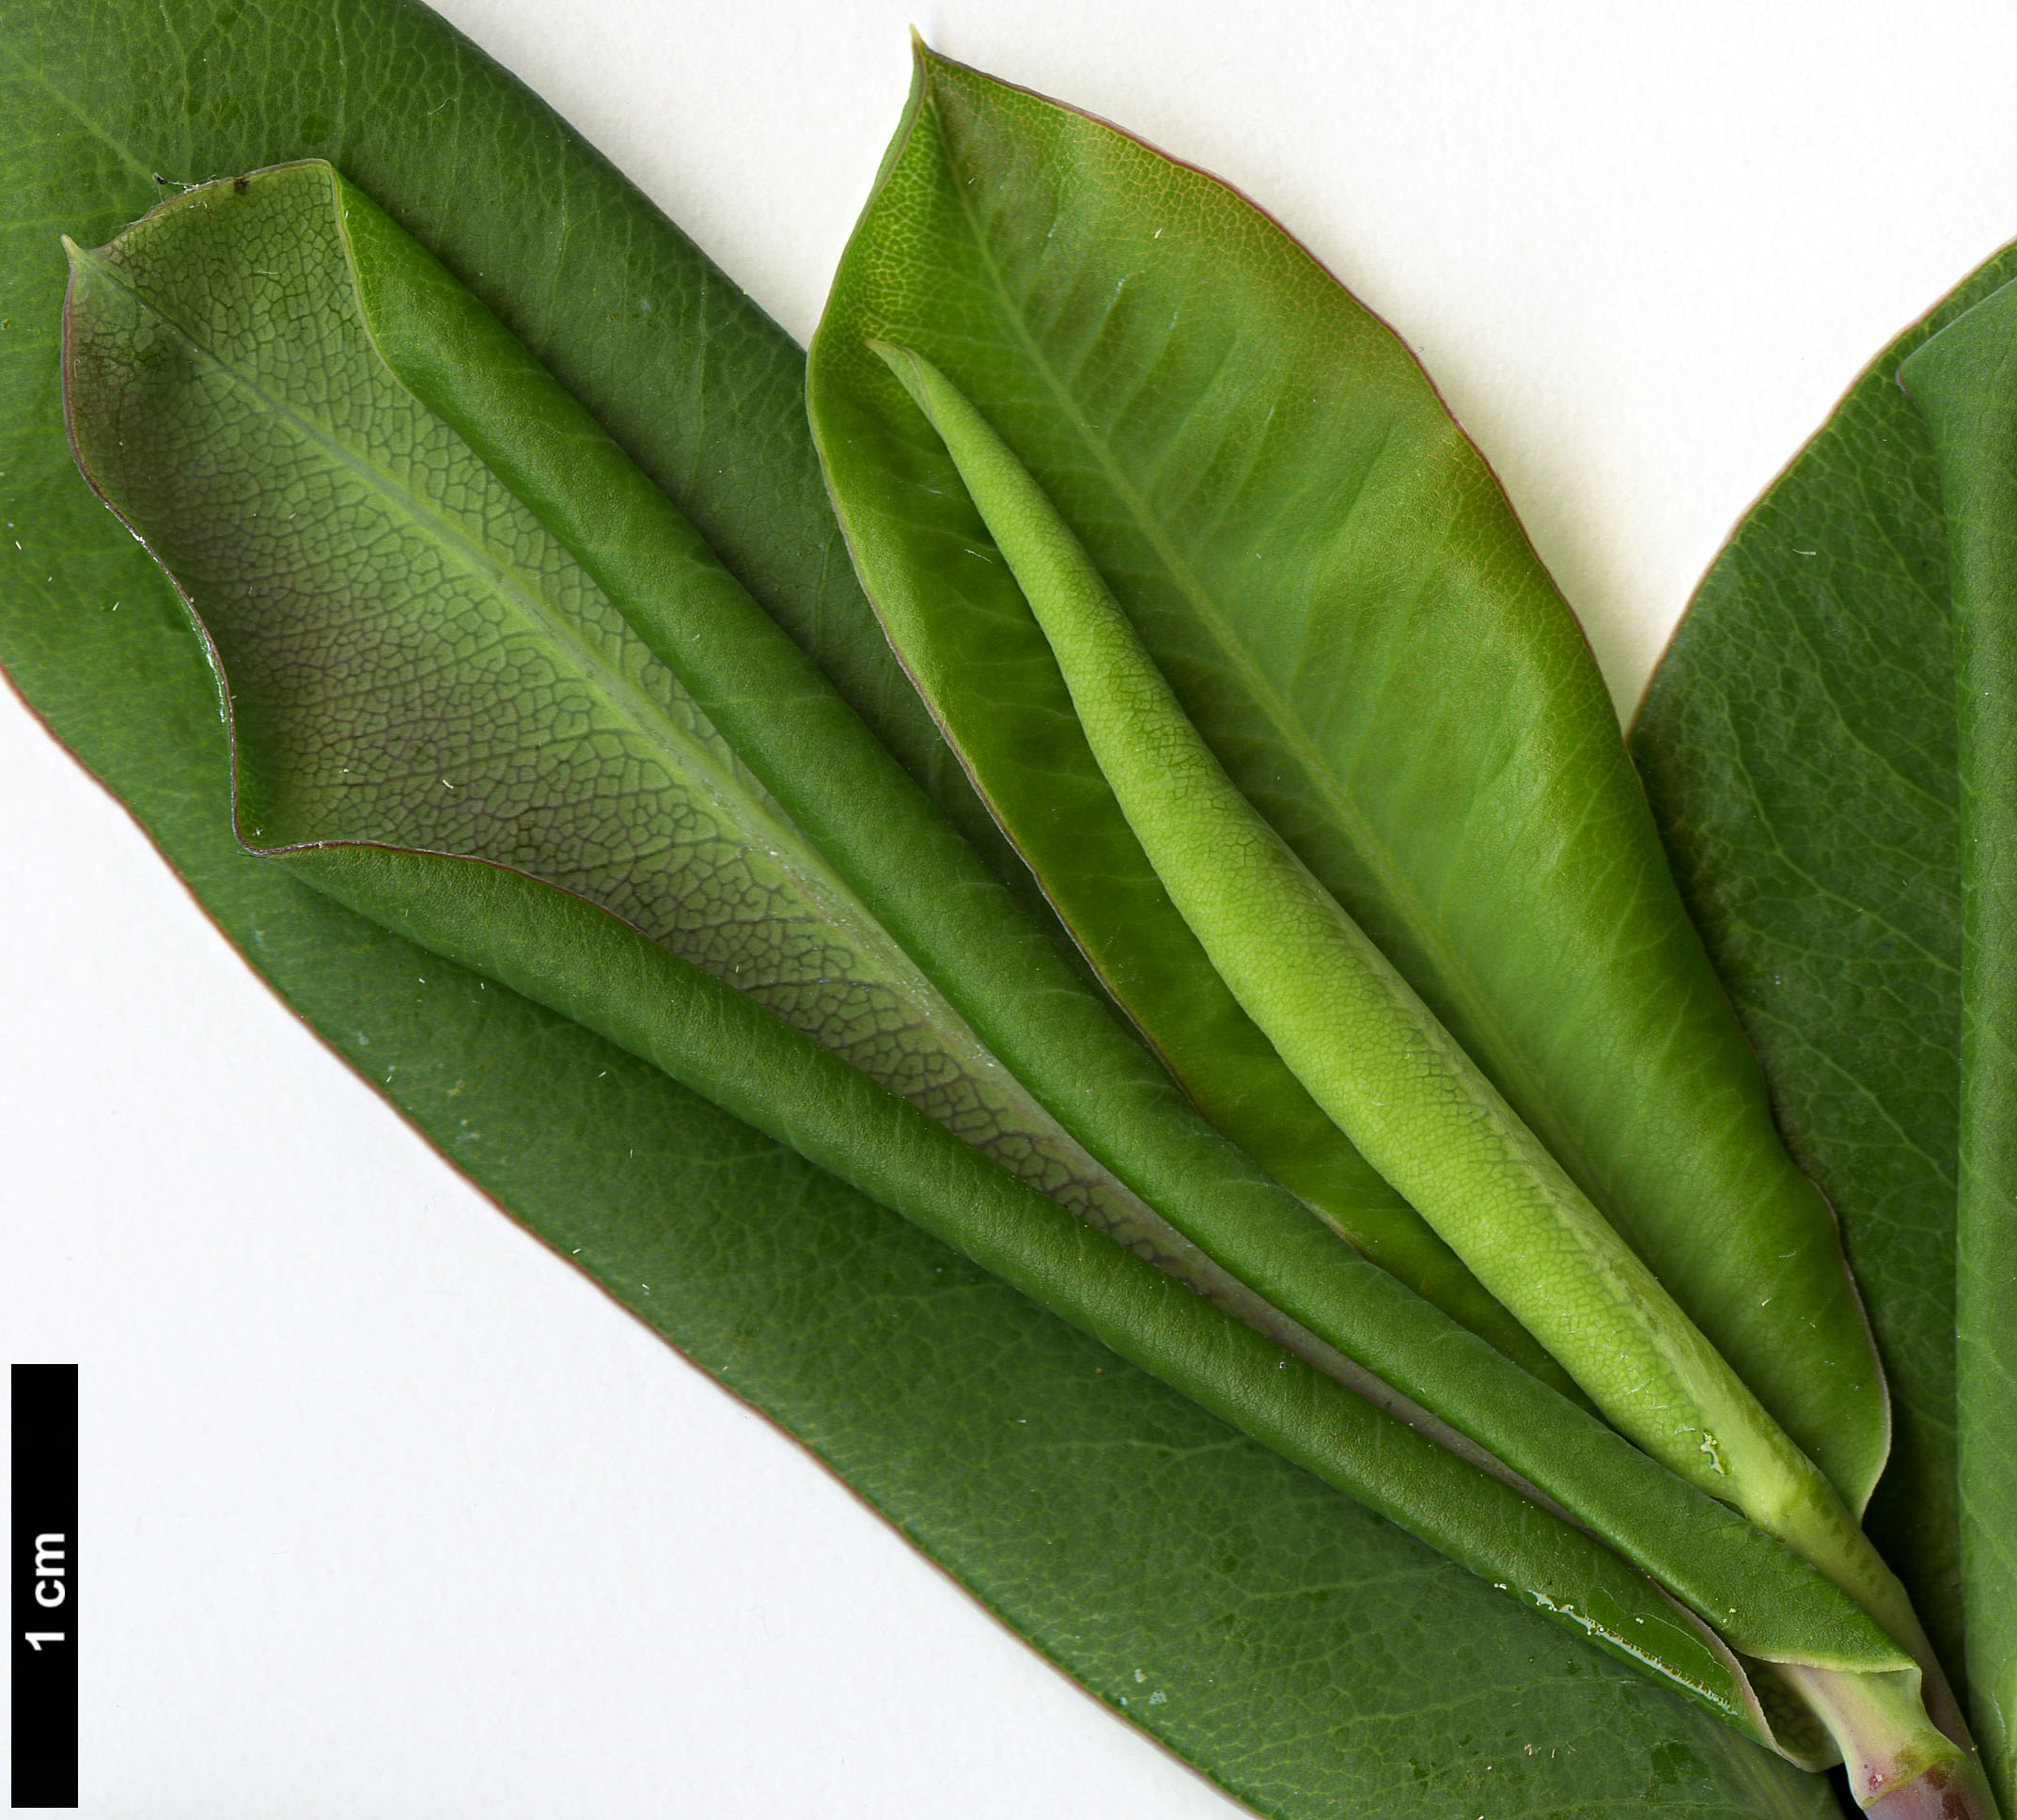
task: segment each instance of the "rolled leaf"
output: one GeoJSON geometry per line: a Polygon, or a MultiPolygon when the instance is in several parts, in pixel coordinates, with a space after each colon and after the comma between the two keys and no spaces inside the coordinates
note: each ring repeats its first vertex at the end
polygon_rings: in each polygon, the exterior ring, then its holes
{"type": "Polygon", "coordinates": [[[1009,1082],[947,1108],[939,1089],[955,1063],[986,1087],[988,1069],[873,922],[845,896],[696,710],[643,654],[528,512],[377,360],[353,292],[328,166],[304,164],[196,190],[164,206],[100,255],[77,253],[67,319],[70,419],[81,463],[177,578],[208,637],[237,748],[235,809],[246,836],[374,921],[586,1025],[875,1197],[1220,1415],[1499,1584],[1762,1736],[1754,1699],[1726,1649],[1613,1554],[1517,1492],[1315,1373],[1066,1212],[1073,1185],[1026,1157],[1044,1141],[1009,1082]],[[920,1053],[937,1060],[920,1091],[906,1064],[920,1053]],[[1040,1180],[1056,1200],[1017,1181],[990,1155],[1040,1180]]]}
{"type": "Polygon", "coordinates": [[[1854,1507],[1867,1498],[1888,1447],[1884,1389],[1827,1208],[1777,1139],[1760,1075],[1680,903],[1589,652],[1489,475],[1400,343],[1243,198],[1099,122],[920,51],[914,96],[815,337],[809,390],[815,431],[853,555],[896,645],[994,809],[1114,991],[1208,1109],[1250,1090],[1218,1069],[1166,902],[1157,923],[1151,872],[1105,795],[1042,640],[928,425],[868,343],[915,346],[981,408],[1066,516],[1232,778],[1380,947],[1854,1507]],[[1118,963],[1122,923],[1154,928],[1155,981],[1118,963]]]}
{"type": "Polygon", "coordinates": [[[319,887],[424,947],[565,1012],[860,1188],[1224,1420],[1605,1649],[1634,1662],[1762,1741],[1769,1736],[1743,1674],[1718,1640],[1586,1534],[1282,1351],[987,1160],[946,1130],[738,993],[591,905],[505,868],[399,851],[334,848],[290,861],[319,887]]]}
{"type": "Polygon", "coordinates": [[[0,201],[0,313],[15,325],[0,372],[0,456],[20,558],[0,596],[0,663],[48,725],[129,807],[251,969],[448,1161],[649,1326],[797,1438],[1048,1659],[1259,1812],[1290,1817],[1359,1810],[1431,1820],[1489,1792],[1494,1814],[1540,1816],[1575,1803],[1721,1819],[1815,1820],[1837,1810],[1828,1791],[1616,1661],[1587,1649],[1051,1317],[852,1190],[580,1027],[410,946],[234,845],[224,815],[230,773],[204,655],[168,583],[75,476],[61,430],[55,333],[66,266],[50,224],[99,243],[179,183],[321,153],[369,186],[587,402],[887,739],[902,725],[950,766],[853,588],[804,429],[798,351],[670,223],[535,97],[421,7],[353,0],[336,30],[324,8],[280,0],[252,11],[189,0],[127,12],[20,0],[0,70],[11,137],[0,201]]]}
{"type": "MultiPolygon", "coordinates": [[[[937,369],[914,352],[877,345],[941,436],[1055,655],[1089,745],[1152,864],[1221,975],[1322,1106],[1577,1377],[1622,1431],[1702,1491],[1723,1498],[1821,1568],[1901,1639],[1922,1640],[1900,1592],[1816,1467],[1798,1452],[1359,930],[1229,783],[1068,526],[992,428],[937,369]]],[[[1977,1772],[1962,1735],[1942,1736],[1920,1702],[1920,1673],[1868,1623],[1853,1667],[1806,1661],[1787,1676],[1839,1746],[1862,1806],[1955,1794],[1968,1810],[1977,1772]]],[[[1939,1692],[1939,1671],[1928,1655],[1921,1661],[1939,1692]]]]}

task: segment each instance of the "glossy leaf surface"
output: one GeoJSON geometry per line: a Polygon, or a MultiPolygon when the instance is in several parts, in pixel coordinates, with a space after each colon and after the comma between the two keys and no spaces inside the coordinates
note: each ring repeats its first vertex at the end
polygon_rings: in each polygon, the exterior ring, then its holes
{"type": "Polygon", "coordinates": [[[1752,508],[1702,583],[1640,713],[1631,744],[1686,898],[1773,1084],[1775,1110],[1794,1151],[1835,1204],[1879,1341],[1896,1409],[1896,1450],[1866,1518],[1870,1534],[1903,1580],[1957,1686],[1962,1671],[1960,1565],[1955,1498],[1954,1245],[1960,1034],[1961,914],[1954,676],[1948,620],[1948,563],[1932,446],[1895,375],[1914,348],[2017,270],[2010,254],[1999,255],[1874,360],[1818,434],[1752,508]]]}
{"type": "MultiPolygon", "coordinates": [[[[1041,926],[1027,918],[801,651],[725,571],[680,513],[508,331],[352,184],[339,183],[343,240],[372,346],[414,398],[443,418],[606,593],[629,628],[678,680],[838,875],[1009,1069],[1085,1147],[1076,1163],[1026,1117],[1018,1122],[1035,1147],[1017,1167],[1032,1181],[1061,1161],[1069,1182],[1096,1158],[1112,1177],[1073,1204],[1305,1357],[1395,1407],[1390,1393],[1275,1314],[1251,1292],[1283,1280],[1285,1262],[1362,1284],[1354,1255],[1309,1212],[1201,1122],[1156,1064],[1065,962],[1041,926]]],[[[1363,1358],[1343,1333],[1299,1312],[1326,1340],[1363,1358]]],[[[952,1104],[954,1128],[967,1131],[977,1108],[952,1104]]],[[[984,1090],[990,1100],[1018,1090],[1006,1080],[984,1090]]],[[[238,614],[236,584],[222,590],[238,614]]]]}
{"type": "MultiPolygon", "coordinates": [[[[536,517],[381,358],[394,320],[406,369],[427,314],[483,343],[473,365],[435,339],[430,393],[472,428],[498,374],[515,372],[546,416],[563,414],[479,316],[443,308],[447,278],[326,164],[301,164],[216,183],[164,205],[99,253],[76,253],[66,309],[66,405],[79,465],[176,579],[208,644],[230,712],[240,839],[284,855],[354,908],[606,1034],[868,1191],[1274,1446],[1553,1615],[1602,1612],[1597,1634],[1744,1726],[1756,1718],[1735,1667],[1606,1553],[1326,1385],[1300,1385],[1284,1403],[1277,1353],[1139,1283],[1136,1263],[1056,1238],[1055,1210],[1008,1194],[987,1156],[1384,1404],[1391,1401],[1183,1246],[1045,1120],[847,890],[588,577],[632,566],[653,541],[630,512],[609,539],[574,534],[586,572],[555,544],[543,521],[586,517],[613,492],[613,476],[553,482],[536,517]],[[885,1088],[960,1137],[932,1148],[883,1095],[885,1088]],[[759,1009],[774,1012],[838,1060],[806,1058],[759,1009]],[[735,990],[708,996],[691,967],[735,990]]],[[[1596,1495],[1562,1498],[1751,1655],[1890,1671],[1904,1663],[1851,1605],[1626,1449],[1599,1450],[1596,1495]]],[[[1289,1311],[1405,1389],[1449,1364],[1447,1339],[1369,1263],[1293,1247],[1317,1287],[1295,1300],[1293,1278],[1244,1275],[1289,1311]]],[[[1458,1425],[1553,1491],[1607,1437],[1487,1352],[1462,1373],[1458,1425]],[[1498,1411],[1528,1388],[1528,1433],[1498,1411]]],[[[690,584],[673,573],[637,595],[673,662],[716,647],[714,620],[734,605],[714,584],[682,622],[690,584]]],[[[819,717],[810,679],[787,667],[776,694],[740,673],[741,724],[819,717]]],[[[839,743],[805,755],[859,795],[875,785],[839,743]]],[[[527,421],[504,459],[518,475],[542,437],[527,421]]],[[[590,439],[586,428],[563,445],[577,464],[590,439]]]]}
{"type": "MultiPolygon", "coordinates": [[[[1900,1637],[1911,1636],[1911,1616],[1831,1485],[1790,1442],[1358,928],[1230,782],[1070,528],[986,419],[920,354],[876,344],[939,434],[1057,661],[1087,743],[1151,864],[1222,978],[1326,1112],[1577,1379],[1620,1431],[1699,1491],[1727,1500],[1853,1592],[1900,1637]]],[[[1525,1472],[1538,1435],[1502,1456],[1525,1472]]],[[[1562,1503],[1583,1518],[1591,1505],[1581,1484],[1562,1503]]],[[[1905,1667],[1894,1645],[1883,1642],[1884,1669],[1905,1667]]],[[[1785,1659],[1726,1629],[1739,1649],[1785,1659]]],[[[1696,1607],[1721,1624],[1725,1606],[1696,1607]]]]}
{"type": "Polygon", "coordinates": [[[1205,1105],[1249,1090],[1215,1070],[1183,943],[1071,720],[1055,666],[930,430],[868,341],[915,346],[981,408],[1070,521],[1235,781],[1381,946],[1784,1423],[1860,1504],[1886,1451],[1883,1389],[1825,1208],[1777,1141],[1758,1072],[1672,886],[1594,664],[1488,473],[1402,346],[1243,198],[1100,123],[922,53],[914,98],[814,340],[811,400],[816,433],[854,555],[900,651],[994,808],[1114,989],[1205,1105]],[[1121,924],[1149,924],[1157,984],[1122,961],[1121,924]]]}
{"type": "MultiPolygon", "coordinates": [[[[83,243],[101,242],[155,200],[154,172],[183,180],[317,152],[336,157],[482,291],[662,480],[773,610],[822,636],[847,619],[850,588],[818,515],[792,349],[684,241],[541,106],[417,8],[357,4],[342,19],[280,1],[221,10],[176,0],[151,12],[10,6],[0,62],[14,146],[8,170],[0,472],[26,557],[8,562],[0,627],[8,670],[83,759],[122,793],[252,965],[458,1165],[697,1360],[787,1426],[1052,1658],[1264,1812],[1440,1815],[1490,1799],[1493,1813],[1543,1815],[1577,1804],[1708,1814],[1819,1815],[1833,1810],[1826,1791],[1556,1633],[1047,1317],[900,1222],[579,1028],[463,974],[414,966],[414,950],[236,849],[215,807],[229,790],[213,690],[200,651],[159,574],[79,483],[63,447],[56,387],[57,224],[83,243]],[[641,296],[721,331],[707,363],[606,298],[641,296]],[[562,253],[553,212],[563,190],[581,230],[562,253]]],[[[821,646],[872,714],[900,715],[900,697],[875,702],[876,641],[821,646]]]]}
{"type": "Polygon", "coordinates": [[[1962,1057],[1956,1238],[1958,1501],[1971,1709],[1998,1794],[2007,1805],[2017,1793],[2017,291],[2006,285],[1943,329],[1906,360],[1899,375],[1929,426],[1937,460],[1949,553],[1956,679],[1962,918],[1962,1057]]]}
{"type": "Polygon", "coordinates": [[[782,810],[695,702],[543,526],[384,365],[359,304],[331,167],[307,163],[199,189],[164,205],[102,252],[77,255],[66,312],[67,411],[80,465],[182,587],[230,689],[238,834],[258,852],[358,840],[484,858],[576,891],[762,1004],[1061,1200],[1153,1252],[1146,1209],[1078,1147],[990,1054],[782,810]]]}

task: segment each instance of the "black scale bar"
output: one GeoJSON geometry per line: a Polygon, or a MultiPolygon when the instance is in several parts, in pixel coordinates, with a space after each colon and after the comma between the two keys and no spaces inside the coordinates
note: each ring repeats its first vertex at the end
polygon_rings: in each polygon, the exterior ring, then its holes
{"type": "Polygon", "coordinates": [[[12,1436],[12,1720],[11,1806],[75,1809],[77,1805],[77,1365],[15,1363],[11,1368],[12,1436]]]}

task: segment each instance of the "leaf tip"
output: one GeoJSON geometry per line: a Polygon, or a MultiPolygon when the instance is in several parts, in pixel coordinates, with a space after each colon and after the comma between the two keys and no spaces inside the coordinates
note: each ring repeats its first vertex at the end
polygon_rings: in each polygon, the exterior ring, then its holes
{"type": "Polygon", "coordinates": [[[58,235],[68,263],[69,282],[66,296],[75,291],[80,282],[95,275],[102,277],[110,275],[116,271],[103,249],[88,249],[81,246],[67,234],[58,235]]]}
{"type": "Polygon", "coordinates": [[[889,369],[919,409],[930,418],[932,415],[925,390],[921,357],[913,349],[870,337],[865,343],[889,369]]]}
{"type": "Polygon", "coordinates": [[[957,71],[966,68],[931,46],[915,25],[909,28],[914,70],[914,93],[930,86],[935,76],[949,71],[957,71]]]}

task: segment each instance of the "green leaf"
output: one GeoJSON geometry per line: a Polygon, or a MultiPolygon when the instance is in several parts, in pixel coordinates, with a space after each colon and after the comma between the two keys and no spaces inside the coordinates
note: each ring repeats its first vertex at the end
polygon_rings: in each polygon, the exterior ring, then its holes
{"type": "Polygon", "coordinates": [[[915,346],[977,403],[1071,523],[1236,783],[1376,941],[1795,1437],[1860,1507],[1888,1446],[1883,1389],[1827,1212],[1774,1132],[1761,1078],[1680,904],[1588,651],[1490,477],[1405,350],[1267,218],[1227,189],[1101,123],[920,52],[915,94],[815,337],[810,392],[816,432],[855,557],[907,663],[998,814],[1115,991],[1213,1113],[1253,1090],[1251,1073],[1201,1086],[1198,1056],[1225,1017],[1209,1004],[1196,1023],[1185,949],[1074,729],[1054,663],[930,428],[868,343],[915,346]],[[1118,959],[1118,929],[1161,914],[1149,979],[1118,959]]]}
{"type": "MultiPolygon", "coordinates": [[[[0,618],[0,655],[52,725],[128,800],[249,961],[346,1056],[397,1065],[392,1101],[467,1173],[623,1297],[641,1280],[680,1289],[632,1306],[704,1366],[781,1422],[1056,1662],[1264,1812],[1445,1814],[1489,1793],[1494,1814],[1543,1814],[1576,1804],[1791,1816],[1831,1812],[1828,1791],[1558,1634],[1053,1320],[861,1198],[580,1028],[464,974],[428,967],[429,991],[414,993],[414,950],[234,847],[221,814],[229,775],[203,655],[158,573],[78,483],[62,444],[54,341],[62,267],[55,228],[98,241],[153,201],[152,172],[177,180],[329,152],[478,288],[664,484],[771,609],[804,629],[848,619],[852,593],[819,510],[797,406],[797,355],[723,277],[541,106],[418,8],[352,5],[337,28],[311,7],[170,5],[131,13],[12,5],[0,55],[13,149],[8,168],[0,473],[27,559],[11,565],[0,618]],[[642,294],[688,328],[703,315],[722,332],[707,350],[603,304],[642,294]],[[1136,1669],[1170,1697],[1142,1708],[1136,1669]],[[574,237],[555,232],[564,196],[574,237]]],[[[821,648],[874,718],[874,633],[821,648]]]]}
{"type": "MultiPolygon", "coordinates": [[[[314,162],[203,186],[160,207],[98,254],[73,252],[65,336],[66,409],[79,466],[175,578],[210,649],[229,710],[239,831],[375,919],[609,1036],[895,1207],[1273,1445],[1554,1615],[1616,1612],[1596,1633],[1749,1731],[1759,1721],[1736,1668],[1603,1553],[1486,1480],[1324,1385],[1278,1376],[1282,1361],[1165,1290],[1145,1302],[1135,1262],[1056,1241],[1057,1207],[1008,1198],[987,1155],[1383,1406],[1386,1387],[1311,1345],[1239,1279],[1405,1393],[1433,1382],[1429,1406],[1534,1480],[1752,1657],[1889,1675],[1910,1665],[1848,1598],[1496,1357],[1449,1330],[1278,1194],[1276,1210],[1192,1145],[1190,1194],[1217,1212],[1177,1222],[1238,1276],[1211,1268],[1070,1140],[988,1053],[756,780],[653,651],[722,701],[789,801],[811,802],[829,840],[895,847],[909,899],[978,898],[975,881],[906,837],[907,782],[844,709],[836,720],[804,661],[765,664],[752,620],[792,648],[730,584],[676,512],[433,260],[326,165],[314,162]],[[504,464],[496,474],[398,375],[418,370],[438,405],[504,464]],[[960,1136],[931,1150],[881,1089],[960,1136]],[[1271,1213],[1293,1223],[1285,1249],[1253,1243],[1271,1213]],[[805,1059],[760,1006],[832,1054],[805,1059]],[[738,1028],[758,1059],[738,1073],[729,1060],[738,1028]],[[590,578],[623,590],[621,617],[590,578]],[[795,729],[780,759],[772,728],[795,729]]],[[[1045,1034],[1102,1104],[1130,1090],[1053,1016],[1045,1034]]],[[[968,946],[1016,954],[1013,921],[968,932],[968,946]]],[[[1077,982],[1056,969],[1034,993],[1055,1006],[1077,982]]],[[[1725,1447],[1742,1451],[1734,1419],[1716,1419],[1725,1447]]],[[[853,868],[887,892],[886,867],[853,868]]]]}
{"type": "Polygon", "coordinates": [[[1962,1667],[1960,1561],[1955,1497],[1954,1249],[1962,949],[1954,672],[1948,620],[1948,565],[1932,447],[1896,378],[1900,362],[1940,327],[2017,273],[2017,253],[1999,254],[1869,365],[1817,435],[1758,501],[1708,573],[1655,680],[1633,736],[1633,748],[1686,898],[1773,1084],[1775,1108],[1793,1150],[1831,1199],[1868,1307],[1894,1400],[1897,1445],[1865,1522],[1904,1581],[1958,1687],[1962,1667]]]}
{"type": "MultiPolygon", "coordinates": [[[[164,205],[99,254],[77,253],[66,310],[67,411],[78,463],[180,584],[212,649],[234,731],[236,830],[256,852],[364,840],[487,859],[576,891],[745,993],[1075,1210],[1175,1266],[1195,1262],[997,1063],[543,525],[380,359],[352,270],[347,231],[404,236],[353,191],[339,224],[339,180],[319,162],[197,189],[164,205]]],[[[817,725],[822,685],[815,673],[766,698],[741,682],[771,719],[817,725]]],[[[718,615],[734,585],[701,548],[683,593],[718,615]]],[[[807,771],[849,774],[841,752],[810,739],[797,755],[807,771]]],[[[957,873],[919,880],[948,894],[977,881],[957,873]]],[[[1245,1307],[1254,1301],[1217,1277],[1208,1285],[1245,1307]]],[[[743,610],[789,644],[743,596],[743,610]]]]}
{"type": "MultiPolygon", "coordinates": [[[[1058,1206],[1011,1195],[987,1156],[1269,1332],[1280,1327],[1240,1284],[1165,1244],[1151,1214],[1091,1163],[992,1059],[537,518],[380,358],[389,311],[402,350],[432,346],[431,386],[469,424],[501,373],[520,400],[512,420],[555,415],[475,314],[443,315],[447,277],[325,164],[309,162],[202,187],[159,208],[99,253],[76,252],[65,312],[65,407],[79,467],[175,579],[212,655],[232,736],[238,835],[381,922],[605,1034],[896,1208],[1248,1430],[1552,1614],[1610,1612],[1598,1634],[1748,1727],[1751,1699],[1729,1662],[1587,1540],[1328,1385],[1278,1376],[1283,1360],[1186,1299],[1142,1289],[1137,1261],[1057,1235],[1058,1206]],[[936,1150],[884,1092],[937,1121],[936,1150]],[[808,1058],[766,1011],[821,1046],[808,1058]]],[[[1699,1552],[1735,1544],[1737,1573],[1690,1571],[1693,1602],[1752,1655],[1897,1657],[1879,1636],[1800,1636],[1801,1585],[1776,1586],[1728,1525],[1711,1523],[1699,1552]]],[[[746,668],[732,678],[749,725],[819,722],[816,690],[793,668],[773,691],[746,668]]],[[[661,573],[649,600],[668,655],[716,644],[707,610],[678,622],[692,583],[661,573]]],[[[630,567],[656,541],[629,512],[608,541],[577,539],[597,573],[630,567]]],[[[611,495],[606,474],[570,480],[557,466],[541,510],[578,521],[611,495]]],[[[874,775],[815,745],[798,760],[872,801],[874,775]]],[[[719,586],[701,588],[702,609],[730,608],[719,586]]],[[[592,438],[563,443],[576,471],[592,438]]],[[[524,429],[513,469],[541,439],[524,429]]]]}
{"type": "MultiPolygon", "coordinates": [[[[1325,1110],[1433,1222],[1486,1284],[1563,1360],[1623,1432],[1704,1494],[1723,1498],[1823,1570],[1898,1638],[1921,1642],[1908,1603],[1819,1469],[1794,1448],[1354,924],[1231,784],[1055,507],[977,409],[922,355],[878,342],[874,345],[938,432],[1056,659],[1088,745],[1149,860],[1220,974],[1325,1110]]],[[[1919,1702],[1920,1674],[1864,1610],[1817,1581],[1781,1593],[1776,1615],[1790,1622],[1812,1603],[1853,1618],[1862,1640],[1848,1674],[1838,1654],[1822,1666],[1818,1624],[1788,1652],[1744,1635],[1737,1603],[1696,1603],[1737,1649],[1782,1664],[1837,1745],[1861,1804],[1921,1778],[1935,1789],[1970,1771],[1962,1746],[1935,1728],[1919,1702]]],[[[1595,1499],[1540,1477],[1571,1514],[1588,1521],[1595,1499]]],[[[1540,1435],[1537,1431],[1503,1456],[1524,1471],[1540,1435]]],[[[1942,1711],[1950,1709],[1930,1654],[1922,1659],[1942,1711]]],[[[1654,1538],[1662,1552],[1686,1544],[1678,1531],[1654,1538]]],[[[1655,1555],[1628,1547],[1630,1557],[1650,1566],[1655,1555]]]]}
{"type": "Polygon", "coordinates": [[[1960,1175],[1956,1212],[1958,1485],[1969,1701],[1994,1781],[2006,1804],[2017,1797],[2017,399],[2010,377],[2017,342],[2017,292],[2007,284],[1925,341],[1904,363],[1899,376],[1930,427],[1938,465],[1949,555],[1957,691],[1962,930],[1960,1175]]]}

